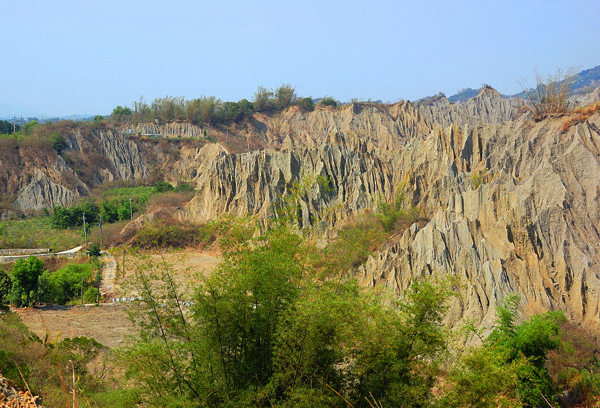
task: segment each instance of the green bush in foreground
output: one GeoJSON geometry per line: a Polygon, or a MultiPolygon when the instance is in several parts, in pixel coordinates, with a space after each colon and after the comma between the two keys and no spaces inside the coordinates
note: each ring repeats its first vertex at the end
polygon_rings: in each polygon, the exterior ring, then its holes
{"type": "Polygon", "coordinates": [[[80,299],[83,284],[83,291],[86,291],[90,284],[92,277],[92,270],[90,264],[72,264],[53,272],[46,271],[41,275],[39,288],[40,294],[40,299],[52,304],[65,304],[74,299],[80,299]]]}
{"type": "Polygon", "coordinates": [[[18,307],[22,305],[32,305],[37,299],[38,280],[42,273],[44,268],[44,263],[38,258],[34,256],[30,256],[26,259],[19,259],[14,263],[12,274],[13,285],[10,296],[10,303],[18,307]]]}
{"type": "Polygon", "coordinates": [[[140,304],[136,316],[141,325],[140,340],[124,350],[121,359],[130,378],[134,378],[151,406],[186,406],[202,401],[209,406],[288,406],[302,404],[309,406],[347,406],[339,394],[352,401],[355,407],[367,407],[366,397],[372,400],[371,392],[383,406],[394,406],[411,401],[408,406],[421,406],[429,400],[447,338],[441,322],[446,310],[445,302],[451,294],[448,284],[435,285],[430,282],[415,283],[401,302],[364,292],[351,278],[321,280],[315,276],[310,265],[314,250],[297,235],[279,227],[250,244],[245,241],[231,247],[224,256],[224,261],[195,293],[191,313],[182,313],[181,294],[167,266],[151,265],[136,281],[139,292],[146,301],[140,304]],[[170,361],[166,367],[159,361],[170,361]]]}

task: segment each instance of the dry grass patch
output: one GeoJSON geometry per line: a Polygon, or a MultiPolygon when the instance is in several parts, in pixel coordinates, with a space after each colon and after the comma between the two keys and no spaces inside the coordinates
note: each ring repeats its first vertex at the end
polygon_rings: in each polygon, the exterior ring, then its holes
{"type": "Polygon", "coordinates": [[[591,115],[600,111],[600,102],[589,106],[577,108],[574,111],[563,123],[562,132],[565,133],[573,126],[586,121],[591,115]]]}

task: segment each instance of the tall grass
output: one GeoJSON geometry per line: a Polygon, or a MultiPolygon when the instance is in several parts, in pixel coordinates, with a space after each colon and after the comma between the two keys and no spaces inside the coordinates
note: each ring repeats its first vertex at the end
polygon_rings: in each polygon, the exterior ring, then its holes
{"type": "Polygon", "coordinates": [[[51,218],[44,216],[37,216],[31,218],[20,220],[12,220],[0,222],[0,248],[51,248],[53,252],[69,249],[82,244],[84,240],[79,229],[53,229],[51,225],[51,218]]]}

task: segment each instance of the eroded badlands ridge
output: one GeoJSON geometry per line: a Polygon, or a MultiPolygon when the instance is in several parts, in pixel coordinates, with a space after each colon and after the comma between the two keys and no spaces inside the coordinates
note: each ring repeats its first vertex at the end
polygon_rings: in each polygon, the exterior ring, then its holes
{"type": "MultiPolygon", "coordinates": [[[[294,108],[276,116],[258,114],[229,134],[229,144],[250,145],[250,153],[232,154],[225,135],[217,134],[220,144],[195,144],[139,139],[108,130],[70,134],[66,152],[90,165],[76,173],[62,157],[49,154],[46,159],[31,152],[13,152],[2,161],[21,163],[21,170],[1,176],[3,190],[18,197],[16,204],[23,208],[38,208],[51,202],[63,204],[86,195],[90,188],[108,180],[140,179],[158,169],[171,181],[189,180],[197,190],[196,196],[179,214],[191,222],[205,222],[224,212],[240,215],[273,216],[273,203],[302,176],[320,176],[331,181],[328,190],[315,187],[306,192],[301,210],[303,227],[309,225],[314,214],[329,213],[333,224],[366,210],[373,210],[379,198],[391,199],[402,187],[412,203],[426,208],[432,217],[421,229],[416,224],[358,270],[356,275],[368,285],[386,285],[400,291],[422,275],[456,275],[461,281],[461,297],[456,299],[449,319],[454,323],[466,315],[486,327],[493,325],[495,305],[508,293],[519,293],[529,313],[559,308],[574,320],[600,331],[600,207],[600,118],[598,114],[562,132],[563,118],[534,122],[525,116],[515,120],[517,107],[491,89],[484,89],[476,98],[462,105],[425,106],[403,102],[390,106],[355,104],[339,109],[319,108],[310,113],[294,108]]],[[[199,135],[199,128],[173,124],[169,125],[144,125],[136,131],[199,135]]]]}

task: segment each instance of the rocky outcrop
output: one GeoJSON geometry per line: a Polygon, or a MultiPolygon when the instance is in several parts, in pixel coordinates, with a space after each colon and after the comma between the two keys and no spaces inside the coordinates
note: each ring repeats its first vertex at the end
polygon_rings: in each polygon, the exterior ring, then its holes
{"type": "Polygon", "coordinates": [[[438,97],[426,103],[416,103],[420,113],[429,121],[437,124],[443,127],[447,127],[453,124],[464,125],[475,125],[483,123],[500,124],[504,122],[513,120],[516,116],[523,101],[516,99],[507,99],[494,89],[488,86],[484,86],[476,97],[469,100],[461,104],[453,103],[443,96],[438,97]]]}
{"type": "MultiPolygon", "coordinates": [[[[113,178],[128,180],[140,179],[146,177],[149,173],[149,167],[140,152],[135,142],[127,139],[121,134],[108,131],[99,131],[100,151],[104,156],[110,160],[115,173],[113,178]]],[[[110,169],[103,169],[104,171],[109,170],[110,169]]]]}
{"type": "Polygon", "coordinates": [[[0,374],[0,406],[10,408],[36,408],[40,406],[41,400],[39,396],[33,396],[30,391],[21,391],[17,385],[0,374]]]}
{"type": "Polygon", "coordinates": [[[270,150],[236,155],[218,152],[210,168],[204,169],[194,181],[198,194],[186,207],[186,218],[196,222],[206,222],[225,212],[241,216],[254,215],[263,218],[274,217],[274,207],[280,202],[281,198],[292,190],[300,191],[299,215],[303,227],[309,226],[316,215],[326,214],[328,209],[335,209],[335,218],[343,218],[364,209],[373,207],[376,200],[393,193],[392,170],[389,164],[367,150],[366,144],[355,137],[344,137],[340,134],[331,133],[329,143],[314,148],[274,151],[270,150]]]}
{"type": "Polygon", "coordinates": [[[569,99],[569,104],[574,107],[593,105],[594,104],[600,102],[600,85],[591,92],[582,95],[578,95],[569,99]]]}
{"type": "Polygon", "coordinates": [[[375,143],[358,136],[355,131],[330,133],[325,141],[315,147],[265,151],[234,155],[215,148],[204,155],[194,181],[199,193],[184,210],[188,220],[204,222],[224,212],[272,218],[274,204],[304,175],[319,175],[331,181],[331,192],[325,192],[314,185],[301,195],[300,212],[303,226],[307,226],[316,214],[334,213],[336,221],[373,207],[378,197],[390,198],[401,184],[414,204],[428,208],[433,216],[421,229],[416,223],[400,237],[358,270],[357,275],[368,285],[386,285],[400,292],[422,276],[456,276],[460,281],[460,296],[453,303],[449,319],[452,324],[467,316],[485,328],[493,325],[497,303],[511,292],[520,294],[527,313],[535,313],[550,310],[563,310],[572,320],[600,330],[600,115],[596,116],[562,134],[562,118],[536,122],[524,119],[497,124],[453,125],[443,129],[435,127],[412,138],[397,137],[383,146],[400,146],[395,150],[375,147],[375,143]]]}
{"type": "Polygon", "coordinates": [[[141,135],[168,137],[182,137],[199,138],[203,137],[203,129],[192,124],[175,122],[175,123],[158,124],[150,123],[141,123],[134,127],[133,131],[141,135]]]}
{"type": "Polygon", "coordinates": [[[77,200],[78,196],[72,191],[65,187],[54,182],[40,170],[37,170],[30,184],[22,189],[17,199],[14,203],[15,208],[26,209],[40,210],[45,207],[47,208],[58,205],[65,206],[77,200]]]}
{"type": "MultiPolygon", "coordinates": [[[[359,271],[359,275],[367,284],[389,286],[401,291],[421,276],[457,276],[461,282],[461,297],[454,302],[451,315],[453,323],[463,316],[471,317],[482,326],[491,327],[495,318],[494,308],[502,298],[511,293],[519,293],[528,313],[560,309],[576,322],[600,330],[600,134],[598,127],[600,120],[598,114],[594,119],[574,127],[566,134],[561,134],[561,120],[549,120],[535,124],[530,121],[507,123],[500,126],[485,126],[463,132],[458,154],[446,147],[440,151],[440,160],[452,162],[448,169],[451,176],[441,183],[429,178],[423,167],[415,176],[427,180],[423,185],[434,186],[440,206],[431,221],[421,230],[415,224],[392,246],[369,260],[359,271]],[[474,190],[472,179],[458,169],[462,167],[476,169],[489,168],[493,179],[474,190]],[[473,138],[476,134],[481,155],[473,153],[473,138]]],[[[425,196],[433,197],[432,193],[425,188],[425,196]]]]}

